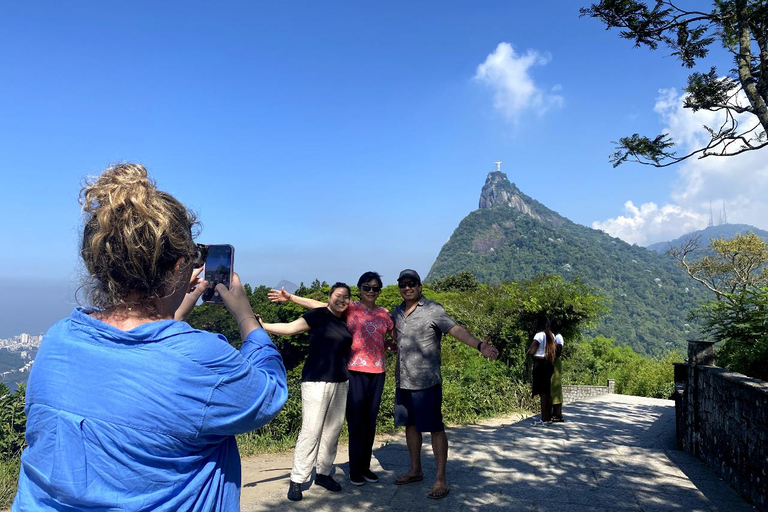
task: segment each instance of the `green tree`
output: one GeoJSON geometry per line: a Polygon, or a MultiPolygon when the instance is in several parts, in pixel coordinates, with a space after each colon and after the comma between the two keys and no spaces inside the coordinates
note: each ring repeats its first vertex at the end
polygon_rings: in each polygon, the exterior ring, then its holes
{"type": "Polygon", "coordinates": [[[697,258],[700,253],[700,237],[693,237],[681,246],[670,249],[669,254],[675,257],[686,270],[691,278],[701,283],[714,294],[716,299],[695,310],[693,314],[704,320],[704,331],[720,343],[717,353],[717,362],[723,367],[763,380],[768,380],[768,278],[768,243],[756,234],[749,232],[743,235],[738,234],[731,239],[710,239],[710,254],[697,258]]]}
{"type": "Polygon", "coordinates": [[[438,279],[431,283],[431,288],[437,291],[469,291],[477,289],[479,287],[479,283],[473,273],[467,270],[463,270],[456,274],[447,276],[441,279],[438,279]]]}
{"type": "Polygon", "coordinates": [[[668,253],[679,261],[691,278],[702,284],[713,293],[718,301],[723,300],[733,303],[737,300],[738,295],[753,289],[768,285],[768,243],[756,234],[749,232],[743,235],[738,234],[731,239],[710,239],[711,254],[700,258],[695,257],[701,249],[700,236],[693,237],[680,246],[671,248],[668,253]]]}
{"type": "Polygon", "coordinates": [[[763,286],[759,288],[751,288],[732,295],[729,301],[714,301],[701,309],[705,320],[705,331],[713,335],[715,339],[721,343],[717,352],[717,361],[720,366],[768,382],[768,287],[763,286]]]}
{"type": "Polygon", "coordinates": [[[541,321],[546,318],[559,325],[564,336],[569,339],[579,338],[582,329],[591,323],[606,310],[606,300],[578,280],[566,281],[558,276],[541,276],[522,282],[505,282],[498,285],[481,285],[475,290],[467,292],[453,292],[428,294],[429,298],[439,301],[455,319],[480,338],[489,336],[500,352],[500,359],[517,372],[518,377],[523,378],[526,361],[526,350],[541,321]]]}
{"type": "Polygon", "coordinates": [[[711,156],[730,156],[763,148],[768,144],[768,15],[768,4],[763,0],[714,0],[710,11],[686,10],[667,0],[655,0],[650,8],[646,2],[635,0],[604,0],[579,10],[581,17],[593,17],[604,23],[607,29],[616,28],[621,30],[620,37],[634,41],[636,47],[645,46],[655,51],[660,44],[666,45],[685,67],[692,68],[697,62],[708,56],[710,46],[718,41],[733,57],[735,67],[725,76],[721,76],[714,66],[706,73],[695,72],[689,75],[684,106],[695,112],[701,110],[723,113],[723,122],[719,126],[705,127],[711,138],[705,145],[679,157],[674,150],[675,143],[666,132],[652,138],[635,134],[620,139],[611,160],[615,167],[629,160],[643,164],[664,167],[675,164],[696,155],[700,158],[711,156]],[[741,126],[737,115],[749,114],[749,122],[741,126]]]}

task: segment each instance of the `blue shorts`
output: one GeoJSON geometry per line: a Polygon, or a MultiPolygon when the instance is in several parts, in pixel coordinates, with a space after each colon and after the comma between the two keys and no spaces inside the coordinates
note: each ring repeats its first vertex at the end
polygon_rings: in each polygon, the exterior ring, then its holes
{"type": "Polygon", "coordinates": [[[442,415],[442,386],[439,384],[423,390],[409,390],[397,388],[395,398],[395,426],[415,426],[419,432],[444,432],[444,425],[442,415]]]}

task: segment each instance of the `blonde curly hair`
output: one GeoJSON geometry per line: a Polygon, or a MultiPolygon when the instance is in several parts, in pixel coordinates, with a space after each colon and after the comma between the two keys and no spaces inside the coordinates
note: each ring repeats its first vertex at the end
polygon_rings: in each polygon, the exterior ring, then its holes
{"type": "Polygon", "coordinates": [[[104,310],[126,307],[134,307],[151,312],[157,311],[157,299],[171,295],[178,285],[174,272],[176,263],[180,257],[191,263],[195,250],[193,230],[198,227],[196,216],[172,196],[159,190],[142,165],[123,162],[108,168],[98,177],[87,179],[79,194],[85,222],[80,253],[89,276],[85,285],[92,305],[104,310]]]}

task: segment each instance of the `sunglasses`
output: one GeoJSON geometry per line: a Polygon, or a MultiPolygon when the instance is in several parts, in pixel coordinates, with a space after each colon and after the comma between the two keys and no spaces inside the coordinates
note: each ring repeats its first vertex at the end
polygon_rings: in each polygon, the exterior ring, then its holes
{"type": "Polygon", "coordinates": [[[376,293],[378,293],[382,290],[381,286],[362,285],[361,287],[362,291],[366,292],[370,292],[372,291],[376,293]]]}
{"type": "Polygon", "coordinates": [[[193,263],[193,268],[198,268],[202,267],[205,263],[207,258],[209,246],[207,245],[196,243],[195,246],[195,250],[192,257],[193,263]]]}
{"type": "Polygon", "coordinates": [[[398,282],[398,287],[402,289],[407,287],[412,288],[414,288],[420,284],[419,282],[410,280],[412,281],[406,281],[398,282]]]}

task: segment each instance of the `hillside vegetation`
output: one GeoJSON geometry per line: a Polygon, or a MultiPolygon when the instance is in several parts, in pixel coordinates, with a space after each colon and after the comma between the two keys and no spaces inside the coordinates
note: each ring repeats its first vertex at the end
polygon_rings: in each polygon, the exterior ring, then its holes
{"type": "Polygon", "coordinates": [[[599,231],[576,224],[525,195],[509,182],[490,175],[480,199],[489,195],[503,195],[513,198],[505,202],[495,202],[471,213],[464,218],[441,250],[426,279],[433,280],[469,270],[483,283],[524,280],[547,274],[557,275],[568,281],[578,279],[609,300],[608,310],[587,334],[602,335],[645,355],[660,356],[672,350],[684,350],[686,340],[699,336],[699,327],[688,319],[689,312],[708,298],[702,287],[690,279],[674,259],[622,241],[599,231]]]}

